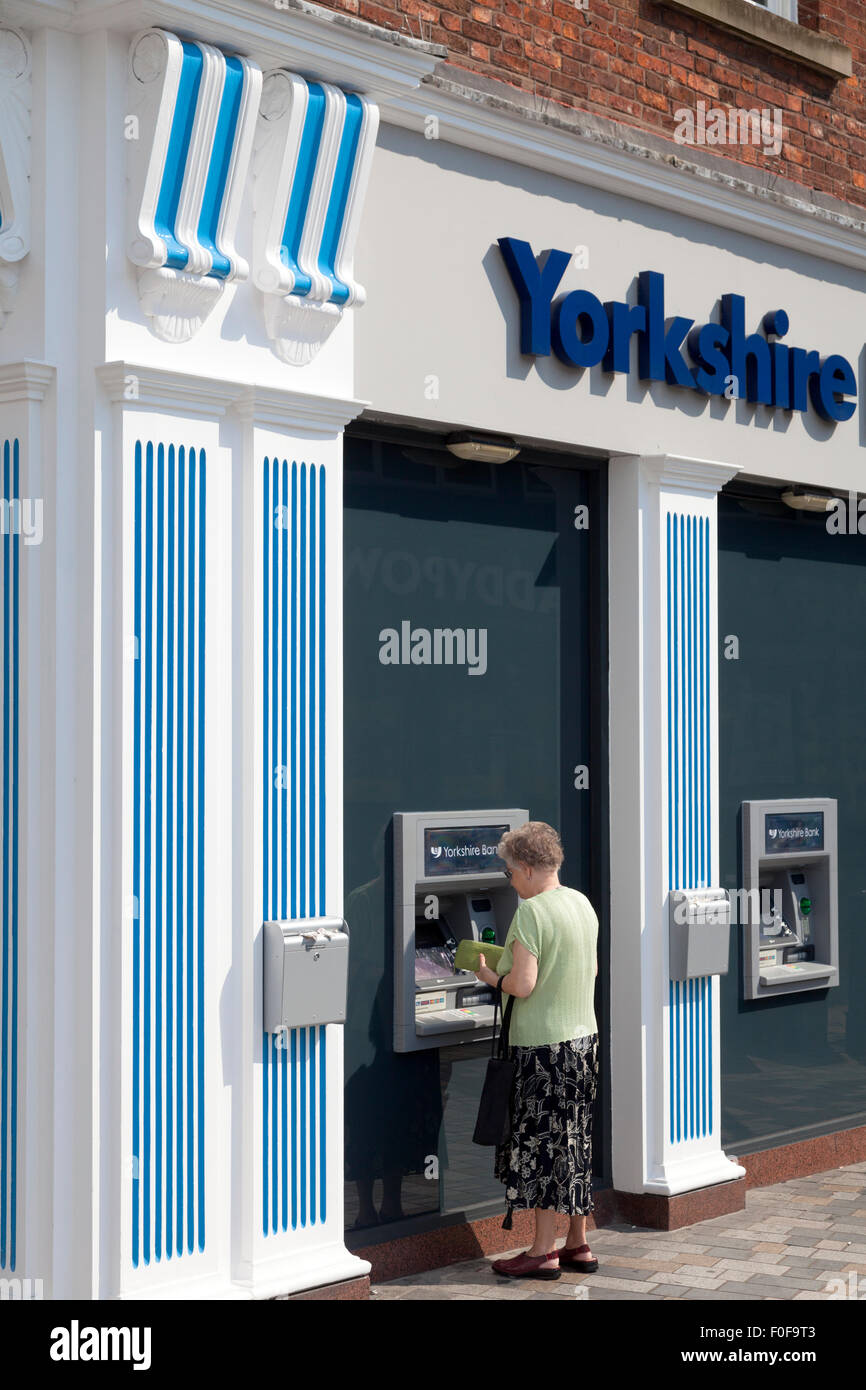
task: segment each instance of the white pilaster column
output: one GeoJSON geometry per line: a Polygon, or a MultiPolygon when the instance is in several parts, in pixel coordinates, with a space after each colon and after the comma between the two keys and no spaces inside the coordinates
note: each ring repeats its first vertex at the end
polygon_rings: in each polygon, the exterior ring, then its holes
{"type": "Polygon", "coordinates": [[[720,1137],[719,977],[672,982],[669,975],[667,898],[670,890],[718,884],[717,492],[737,470],[714,462],[661,455],[613,458],[610,467],[611,1021],[612,1151],[614,1186],[623,1191],[672,1195],[741,1177],[745,1171],[723,1155],[720,1137]]]}
{"type": "Polygon", "coordinates": [[[52,921],[53,803],[53,564],[56,534],[55,482],[46,412],[53,408],[54,369],[46,365],[29,361],[0,365],[0,502],[3,524],[0,533],[0,855],[0,1211],[0,1277],[25,1280],[23,1297],[36,1296],[36,1288],[47,1298],[52,1293],[53,1104],[55,973],[52,921]]]}
{"type": "Polygon", "coordinates": [[[234,1278],[259,1298],[329,1284],[367,1274],[370,1266],[348,1252],[343,1242],[343,1025],[290,1029],[282,1047],[262,1027],[262,924],[267,920],[343,915],[342,747],[342,429],[363,408],[360,402],[250,387],[236,404],[242,423],[243,583],[237,587],[241,723],[236,762],[237,846],[243,853],[243,887],[236,911],[236,958],[239,966],[241,1015],[238,1083],[242,1106],[234,1127],[238,1177],[234,1192],[234,1278]]]}
{"type": "Polygon", "coordinates": [[[100,1297],[230,1297],[230,1189],[232,1095],[228,1077],[237,1040],[233,998],[235,836],[232,776],[232,586],[236,579],[232,504],[233,452],[223,441],[223,419],[237,386],[120,361],[98,370],[111,410],[101,409],[97,534],[97,711],[94,755],[98,796],[100,1007],[100,1297]]]}

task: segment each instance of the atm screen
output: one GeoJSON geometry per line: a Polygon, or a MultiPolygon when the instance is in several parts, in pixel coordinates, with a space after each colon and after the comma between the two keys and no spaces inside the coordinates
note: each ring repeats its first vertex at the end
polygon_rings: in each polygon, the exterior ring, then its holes
{"type": "Polygon", "coordinates": [[[416,981],[437,981],[454,974],[453,962],[445,948],[427,947],[429,948],[416,948],[415,957],[415,975],[416,981]]]}
{"type": "Polygon", "coordinates": [[[764,855],[788,853],[794,850],[799,851],[824,851],[824,811],[810,811],[799,813],[766,814],[764,819],[765,831],[764,855]]]}
{"type": "Polygon", "coordinates": [[[416,922],[415,945],[415,976],[416,982],[440,980],[454,975],[454,948],[446,926],[439,922],[416,922]]]}
{"type": "Polygon", "coordinates": [[[497,845],[510,827],[506,824],[459,827],[424,828],[424,873],[426,878],[458,874],[502,873],[506,866],[496,853],[497,845]]]}

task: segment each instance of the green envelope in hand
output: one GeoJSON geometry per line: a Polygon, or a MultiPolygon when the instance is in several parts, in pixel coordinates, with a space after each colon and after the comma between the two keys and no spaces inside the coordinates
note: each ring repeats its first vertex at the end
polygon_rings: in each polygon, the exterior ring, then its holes
{"type": "Polygon", "coordinates": [[[485,962],[491,969],[496,970],[498,962],[503,953],[504,947],[494,944],[481,942],[469,939],[459,941],[455,955],[455,969],[476,972],[479,967],[479,958],[482,953],[485,957],[485,962]]]}

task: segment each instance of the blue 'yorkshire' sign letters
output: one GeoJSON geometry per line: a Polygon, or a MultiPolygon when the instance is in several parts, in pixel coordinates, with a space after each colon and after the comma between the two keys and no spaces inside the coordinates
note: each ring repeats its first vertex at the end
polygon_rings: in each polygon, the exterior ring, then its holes
{"type": "Polygon", "coordinates": [[[603,302],[587,290],[574,290],[554,302],[554,295],[571,258],[569,253],[551,249],[542,267],[527,242],[505,236],[498,244],[519,299],[521,353],[534,356],[549,356],[552,350],[566,364],[582,368],[600,365],[605,372],[629,373],[631,336],[638,338],[638,375],[642,380],[661,381],[706,395],[735,396],[774,407],[806,412],[809,402],[826,421],[847,421],[855,411],[856,385],[852,364],[836,353],[822,360],[818,351],[788,346],[777,340],[788,332],[789,320],[785,310],[772,310],[762,316],[763,333],[745,333],[745,298],[735,294],[722,294],[720,322],[695,326],[694,319],[677,316],[666,323],[663,274],[650,271],[639,272],[637,304],[614,301],[603,302]],[[683,355],[685,346],[692,364],[683,355]]]}

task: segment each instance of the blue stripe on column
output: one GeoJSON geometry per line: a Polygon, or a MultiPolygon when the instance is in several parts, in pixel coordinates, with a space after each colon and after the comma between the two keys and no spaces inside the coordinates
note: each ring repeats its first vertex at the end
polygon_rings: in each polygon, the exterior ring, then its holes
{"type": "Polygon", "coordinates": [[[311,278],[301,270],[298,264],[299,249],[307,214],[309,199],[323,131],[326,101],[322,87],[316,83],[309,83],[308,103],[288,208],[280,254],[284,264],[292,271],[295,278],[292,293],[305,296],[311,288],[311,278]]]}
{"type": "MultiPolygon", "coordinates": [[[[185,559],[188,589],[184,653],[187,675],[185,798],[186,823],[185,862],[186,900],[184,942],[186,961],[186,986],[184,1004],[186,1105],[188,1114],[194,1095],[193,1079],[195,1056],[193,1028],[194,1024],[194,955],[193,942],[194,884],[193,863],[195,799],[194,794],[195,700],[195,643],[194,638],[195,582],[195,538],[198,519],[195,490],[195,454],[191,449],[187,479],[188,525],[185,540],[185,559]]],[[[194,1245],[194,1126],[186,1124],[186,1248],[191,1251],[194,1245]]]]}
{"type": "MultiPolygon", "coordinates": [[[[325,669],[326,665],[325,616],[327,611],[326,596],[326,537],[325,514],[325,469],[319,468],[319,596],[320,630],[318,651],[319,659],[319,788],[319,890],[318,894],[319,910],[325,912],[326,855],[325,823],[326,747],[325,735],[326,691],[325,669]]],[[[325,1152],[322,1145],[322,1161],[324,1166],[325,1152]]]]}
{"type": "MultiPolygon", "coordinates": [[[[708,886],[712,858],[710,789],[711,733],[709,699],[711,667],[709,561],[710,519],[671,511],[666,515],[666,609],[665,613],[668,728],[668,844],[667,867],[669,889],[708,886]]],[[[712,981],[708,976],[693,980],[669,982],[668,1014],[669,1082],[669,1135],[672,1143],[705,1136],[712,1130],[712,981]]]]}
{"type": "MultiPolygon", "coordinates": [[[[292,486],[293,490],[292,505],[291,548],[287,545],[287,528],[283,523],[279,531],[282,562],[282,741],[281,764],[285,774],[288,759],[287,750],[291,744],[292,774],[290,789],[284,786],[280,799],[282,810],[282,856],[274,862],[279,865],[282,884],[282,915],[284,919],[295,912],[294,889],[295,860],[294,845],[289,853],[289,832],[290,818],[286,811],[287,796],[293,795],[295,751],[295,712],[296,708],[295,679],[297,641],[295,627],[295,607],[289,602],[290,584],[294,588],[294,572],[296,549],[296,515],[294,493],[295,482],[293,473],[292,486]],[[287,697],[290,666],[291,670],[291,704],[287,697]],[[291,908],[288,901],[290,872],[292,877],[291,908]],[[289,646],[289,615],[291,611],[291,641],[289,646]]],[[[284,520],[288,514],[284,509],[288,501],[288,463],[283,459],[280,518],[284,520]]]]}
{"type": "Polygon", "coordinates": [[[141,715],[144,733],[143,795],[144,803],[144,840],[141,859],[141,885],[138,893],[143,934],[142,989],[143,1038],[142,1043],[143,1088],[141,1098],[134,1096],[133,1107],[142,1106],[142,1151],[140,1169],[144,1258],[149,1264],[151,1256],[151,1100],[150,1096],[152,1069],[151,1044],[151,891],[152,810],[153,806],[151,748],[152,726],[152,692],[151,673],[153,654],[152,586],[153,552],[153,445],[149,442],[146,449],[145,513],[144,530],[144,602],[139,651],[144,674],[141,715]]]}
{"type": "MultiPolygon", "coordinates": [[[[299,693],[298,700],[300,723],[298,739],[299,761],[299,784],[296,792],[303,798],[307,780],[306,682],[308,645],[306,599],[307,579],[306,560],[307,524],[307,506],[306,465],[302,462],[300,476],[300,539],[298,590],[298,606],[300,622],[299,655],[299,693]]],[[[300,888],[297,912],[301,918],[308,916],[306,894],[306,836],[308,821],[306,809],[302,804],[299,808],[299,830],[298,875],[300,888]]]]}
{"type": "Polygon", "coordinates": [[[211,253],[212,261],[211,275],[222,280],[229,274],[232,265],[217,244],[216,237],[235,139],[243,89],[243,67],[238,59],[230,57],[225,60],[224,84],[197,232],[199,242],[211,253]]]}
{"type": "Polygon", "coordinates": [[[706,794],[704,800],[707,873],[709,876],[711,861],[712,795],[711,766],[711,734],[709,718],[710,681],[710,607],[711,603],[710,582],[710,520],[705,518],[703,524],[703,588],[701,605],[704,635],[702,647],[706,677],[704,707],[707,711],[707,716],[704,722],[704,762],[706,785],[706,794]]]}
{"type": "Polygon", "coordinates": [[[165,628],[164,617],[165,484],[164,479],[164,446],[160,443],[157,453],[156,530],[156,622],[154,642],[155,652],[155,685],[156,727],[154,776],[156,825],[155,848],[155,892],[154,915],[155,959],[155,1000],[154,1035],[157,1049],[154,1072],[155,1108],[155,1175],[154,1254],[157,1261],[162,1258],[163,1137],[162,1130],[163,1104],[162,1086],[164,1034],[162,1012],[163,961],[162,956],[164,929],[162,912],[165,781],[162,767],[165,733],[163,706],[163,673],[165,628]]]}
{"type": "MultiPolygon", "coordinates": [[[[142,882],[141,859],[142,758],[141,753],[141,627],[139,619],[142,609],[142,561],[143,511],[142,449],[138,440],[134,453],[134,633],[133,754],[133,889],[142,882]]],[[[141,1057],[140,1049],[141,1001],[138,983],[141,977],[141,944],[140,940],[141,896],[133,899],[133,999],[132,1003],[133,1057],[132,1098],[138,1097],[140,1090],[141,1057]]],[[[132,1112],[131,1237],[133,1266],[138,1267],[140,1255],[140,1225],[141,1183],[139,1167],[141,1151],[140,1107],[134,1102],[132,1112]]]]}
{"type": "MultiPolygon", "coordinates": [[[[263,514],[262,519],[262,617],[263,629],[262,656],[262,789],[262,875],[265,888],[263,910],[266,916],[268,903],[273,897],[268,891],[271,869],[270,810],[273,798],[273,776],[270,771],[272,765],[270,744],[271,728],[268,717],[271,661],[271,629],[270,578],[272,570],[271,549],[273,534],[270,486],[271,478],[267,460],[265,460],[262,495],[263,514]]],[[[269,1151],[268,1081],[271,1040],[267,1032],[262,1033],[262,1191],[267,1194],[268,1159],[269,1151]]],[[[266,1198],[263,1213],[263,1235],[268,1233],[267,1204],[266,1198]]]]}
{"type": "Polygon", "coordinates": [[[320,1168],[320,1219],[324,1224],[327,1214],[326,1187],[327,1177],[326,1124],[326,1104],[327,1100],[326,1083],[326,1033],[324,1025],[319,1027],[319,1095],[320,1099],[319,1116],[320,1133],[319,1142],[320,1168]]]}
{"type": "Polygon", "coordinates": [[[293,1231],[298,1228],[298,1172],[297,1149],[297,1124],[296,1120],[298,1100],[298,1060],[299,1030],[293,1029],[291,1033],[291,1106],[291,1139],[292,1149],[291,1172],[291,1223],[293,1231]]]}
{"type": "Polygon", "coordinates": [[[354,173],[363,116],[363,106],[357,95],[349,94],[346,99],[346,109],[332,188],[324,225],[318,265],[320,270],[330,278],[333,284],[331,302],[344,305],[349,295],[349,287],[336,277],[335,266],[338,245],[343,226],[349,191],[354,173]]]}
{"type": "Polygon", "coordinates": [[[202,73],[203,62],[202,53],[196,44],[184,42],[180,79],[163,175],[154,218],[155,229],[167,245],[165,264],[170,268],[183,269],[189,258],[189,249],[176,239],[176,221],[190,143],[202,73]]]}
{"type": "Polygon", "coordinates": [[[198,842],[197,927],[198,1010],[197,1014],[198,1062],[197,1092],[198,1190],[198,1249],[203,1252],[205,1244],[205,1157],[204,1144],[205,1122],[204,1067],[204,830],[205,713],[203,674],[205,670],[205,587],[206,565],[206,474],[202,450],[198,468],[199,492],[198,628],[197,670],[199,674],[197,763],[198,821],[196,829],[198,842]]]}
{"type": "Polygon", "coordinates": [[[0,1269],[15,1271],[17,1256],[17,1121],[18,1099],[18,842],[19,645],[19,556],[20,536],[19,441],[4,440],[2,452],[2,500],[8,504],[2,542],[2,702],[3,706],[2,795],[2,947],[0,951],[0,1269]]]}
{"type": "Polygon", "coordinates": [[[182,445],[178,453],[177,496],[177,661],[177,715],[176,794],[178,798],[176,823],[177,845],[177,868],[174,910],[177,967],[174,1008],[176,1060],[175,1091],[175,1177],[176,1191],[175,1214],[175,1248],[179,1255],[183,1251],[185,1199],[188,1187],[183,1145],[185,1107],[183,1079],[185,1071],[185,1032],[187,1021],[184,992],[184,970],[187,963],[183,925],[185,920],[185,876],[183,868],[183,845],[189,839],[183,812],[184,777],[190,743],[186,737],[184,710],[193,688],[188,681],[184,656],[189,630],[187,603],[192,587],[185,562],[190,511],[187,501],[187,481],[184,467],[185,453],[182,445]]]}
{"type": "Polygon", "coordinates": [[[299,1219],[302,1227],[307,1225],[307,1197],[308,1185],[307,1162],[307,1046],[308,1028],[303,1027],[298,1030],[300,1055],[299,1064],[299,1079],[300,1103],[298,1115],[298,1142],[300,1162],[299,1185],[300,1207],[299,1219]]]}
{"type": "Polygon", "coordinates": [[[311,771],[308,783],[306,817],[309,828],[305,871],[311,903],[315,900],[316,892],[315,880],[316,838],[318,819],[316,802],[318,790],[314,771],[317,766],[316,740],[319,732],[316,714],[318,665],[316,654],[321,645],[321,636],[316,627],[317,554],[316,535],[316,506],[317,502],[315,465],[311,465],[309,473],[309,531],[310,535],[309,554],[308,611],[310,660],[308,696],[308,719],[311,771]]]}
{"type": "Polygon", "coordinates": [[[165,1251],[167,1259],[173,1255],[174,1177],[174,1070],[175,1066],[173,997],[174,985],[174,953],[173,944],[176,922],[174,911],[174,880],[175,810],[177,803],[174,762],[175,714],[174,690],[175,674],[174,646],[176,605],[175,578],[175,559],[177,506],[176,495],[176,447],[172,444],[168,447],[166,489],[166,547],[167,565],[166,588],[166,650],[165,657],[166,691],[165,725],[166,777],[166,841],[164,909],[165,919],[165,963],[166,979],[165,1002],[166,1059],[165,1133],[166,1149],[166,1198],[165,1251]]]}
{"type": "Polygon", "coordinates": [[[310,1146],[310,1214],[311,1222],[315,1222],[316,1212],[316,1180],[317,1176],[316,1147],[318,1135],[316,1119],[317,1092],[316,1049],[318,1029],[312,1026],[309,1030],[309,1082],[310,1109],[309,1120],[310,1146]]]}
{"type": "MultiPolygon", "coordinates": [[[[12,841],[11,864],[11,938],[12,950],[11,973],[13,982],[11,1016],[11,1098],[10,1134],[13,1156],[17,1153],[18,1022],[18,897],[19,825],[18,807],[19,791],[19,618],[20,596],[19,577],[20,539],[17,535],[12,538],[12,588],[11,601],[12,649],[12,679],[10,683],[12,703],[11,757],[12,765],[11,788],[11,831],[12,841]]],[[[19,471],[19,444],[17,438],[13,444],[12,498],[20,500],[19,471]]],[[[17,1159],[14,1160],[10,1172],[10,1206],[13,1213],[17,1210],[17,1159]]],[[[13,1268],[16,1260],[17,1221],[11,1224],[10,1261],[13,1268]]]]}
{"type": "Polygon", "coordinates": [[[206,463],[204,452],[171,445],[138,442],[134,454],[133,558],[136,658],[132,704],[133,743],[132,874],[137,913],[132,928],[132,1263],[147,1265],[204,1249],[204,902],[205,572],[206,463]]]}
{"type": "MultiPolygon", "coordinates": [[[[262,901],[264,921],[318,915],[324,912],[325,855],[324,788],[324,651],[325,469],[268,457],[263,466],[262,513],[262,669],[263,711],[262,796],[263,812],[262,901]]],[[[262,1054],[262,1228],[265,1236],[325,1220],[326,1076],[326,1029],[293,1028],[280,1048],[264,1034],[262,1054]]]]}

